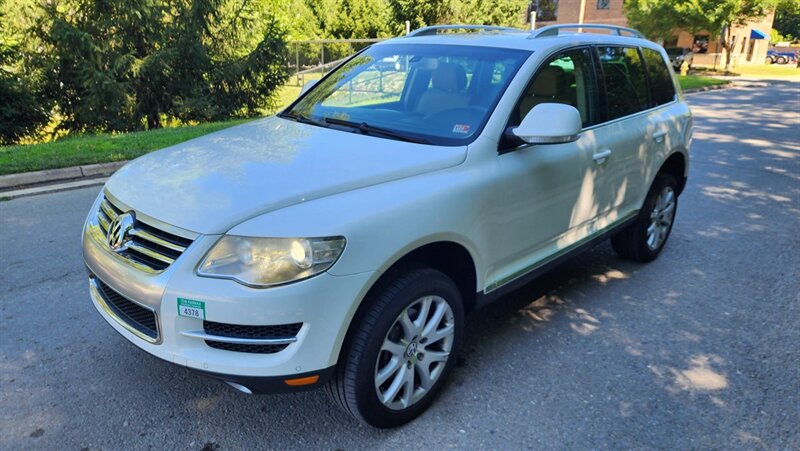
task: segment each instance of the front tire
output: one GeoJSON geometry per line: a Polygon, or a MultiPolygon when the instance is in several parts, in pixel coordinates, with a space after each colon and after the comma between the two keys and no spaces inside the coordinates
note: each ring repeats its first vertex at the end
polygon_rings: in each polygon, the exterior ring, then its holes
{"type": "Polygon", "coordinates": [[[371,298],[366,300],[366,311],[357,324],[348,348],[344,349],[334,378],[327,386],[328,393],[336,403],[362,423],[379,428],[395,427],[411,421],[427,409],[452,370],[462,340],[464,316],[461,294],[454,282],[445,274],[430,268],[418,268],[405,273],[393,279],[371,298]]]}
{"type": "Polygon", "coordinates": [[[631,260],[642,262],[648,262],[654,260],[662,250],[671,232],[678,204],[677,183],[676,178],[669,174],[660,173],[656,177],[635,222],[624,229],[611,238],[612,246],[621,257],[631,260]]]}

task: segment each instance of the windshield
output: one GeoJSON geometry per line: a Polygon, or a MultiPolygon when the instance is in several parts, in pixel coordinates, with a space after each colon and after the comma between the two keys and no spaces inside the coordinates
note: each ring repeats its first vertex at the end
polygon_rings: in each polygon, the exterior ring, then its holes
{"type": "Polygon", "coordinates": [[[463,145],[473,140],[485,123],[506,87],[530,52],[519,50],[465,46],[405,44],[385,44],[372,47],[356,56],[327,76],[280,116],[333,128],[348,127],[360,132],[386,138],[445,145],[463,145]]]}
{"type": "Polygon", "coordinates": [[[667,48],[666,51],[669,56],[679,56],[683,55],[685,49],[681,48],[667,48]]]}

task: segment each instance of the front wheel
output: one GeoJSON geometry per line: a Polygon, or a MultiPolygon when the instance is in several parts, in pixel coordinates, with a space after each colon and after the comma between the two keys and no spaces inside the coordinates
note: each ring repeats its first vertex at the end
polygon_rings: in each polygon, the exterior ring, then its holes
{"type": "Polygon", "coordinates": [[[656,176],[642,208],[635,222],[624,229],[611,238],[612,246],[620,256],[634,261],[647,262],[654,260],[662,250],[670,234],[676,214],[678,198],[677,193],[677,181],[672,175],[660,173],[656,176]]]}
{"type": "Polygon", "coordinates": [[[357,324],[348,349],[344,349],[335,377],[327,386],[328,393],[337,404],[361,422],[379,428],[399,426],[417,417],[430,405],[453,366],[461,342],[464,315],[460,291],[451,279],[439,271],[427,267],[413,270],[393,279],[371,299],[367,299],[366,312],[357,324]]]}

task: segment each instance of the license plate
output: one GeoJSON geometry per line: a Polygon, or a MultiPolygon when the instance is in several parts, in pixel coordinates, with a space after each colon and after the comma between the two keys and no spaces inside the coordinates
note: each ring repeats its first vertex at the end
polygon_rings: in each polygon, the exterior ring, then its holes
{"type": "Polygon", "coordinates": [[[190,299],[178,298],[177,300],[178,308],[178,312],[179,316],[187,317],[205,320],[205,303],[201,301],[191,300],[190,299]]]}

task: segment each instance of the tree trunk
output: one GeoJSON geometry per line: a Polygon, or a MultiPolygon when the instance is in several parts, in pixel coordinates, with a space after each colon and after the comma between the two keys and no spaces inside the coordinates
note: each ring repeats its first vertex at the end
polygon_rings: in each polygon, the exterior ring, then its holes
{"type": "Polygon", "coordinates": [[[152,112],[147,114],[147,126],[148,130],[158,129],[162,127],[160,115],[156,112],[152,112]]]}
{"type": "Polygon", "coordinates": [[[732,31],[730,25],[726,25],[723,29],[723,31],[720,38],[722,46],[726,53],[725,58],[725,72],[729,71],[732,58],[732,53],[735,48],[735,39],[732,39],[731,35],[732,31]]]}

